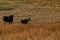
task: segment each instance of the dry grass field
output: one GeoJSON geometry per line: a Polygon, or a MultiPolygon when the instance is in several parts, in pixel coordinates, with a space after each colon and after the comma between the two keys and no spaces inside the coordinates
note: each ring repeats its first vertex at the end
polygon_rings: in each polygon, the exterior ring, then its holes
{"type": "MultiPolygon", "coordinates": [[[[52,22],[54,23],[50,23],[43,25],[36,26],[31,24],[26,24],[28,25],[19,23],[7,24],[0,24],[0,40],[60,40],[60,23],[58,22],[52,22]]],[[[43,24],[44,24],[44,23],[43,22],[43,24]]]]}
{"type": "Polygon", "coordinates": [[[0,40],[60,40],[60,0],[0,0],[0,40]],[[3,16],[9,16],[10,15],[14,15],[14,19],[12,24],[6,24],[8,23],[4,24],[3,21],[3,16]],[[31,20],[32,21],[27,24],[21,24],[20,22],[21,20],[29,17],[28,15],[30,15],[31,19],[31,20]]]}

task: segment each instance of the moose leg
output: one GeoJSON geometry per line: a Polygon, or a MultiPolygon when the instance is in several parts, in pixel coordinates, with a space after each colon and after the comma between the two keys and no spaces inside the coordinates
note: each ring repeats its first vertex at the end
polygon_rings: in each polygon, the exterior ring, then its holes
{"type": "Polygon", "coordinates": [[[9,22],[9,24],[12,24],[12,22],[9,22]]]}
{"type": "Polygon", "coordinates": [[[12,24],[12,22],[9,23],[12,24]]]}
{"type": "Polygon", "coordinates": [[[5,25],[5,22],[4,23],[5,25]]]}
{"type": "Polygon", "coordinates": [[[9,23],[10,25],[10,22],[9,23]]]}

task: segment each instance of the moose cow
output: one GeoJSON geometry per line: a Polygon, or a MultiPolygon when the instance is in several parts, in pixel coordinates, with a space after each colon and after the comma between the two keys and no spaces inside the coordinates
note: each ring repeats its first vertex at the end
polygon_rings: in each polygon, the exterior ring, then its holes
{"type": "Polygon", "coordinates": [[[10,24],[11,23],[13,22],[13,15],[9,15],[11,16],[3,16],[3,18],[4,24],[6,22],[10,24]]]}
{"type": "Polygon", "coordinates": [[[31,18],[26,19],[19,21],[23,24],[28,24],[29,21],[31,21],[31,18]]]}

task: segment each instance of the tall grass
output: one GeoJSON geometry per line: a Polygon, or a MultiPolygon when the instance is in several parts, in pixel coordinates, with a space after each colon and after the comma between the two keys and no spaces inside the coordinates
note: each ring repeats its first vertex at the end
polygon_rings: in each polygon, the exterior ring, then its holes
{"type": "MultiPolygon", "coordinates": [[[[0,34],[2,36],[2,39],[4,38],[5,40],[60,40],[60,27],[59,26],[60,26],[60,23],[51,23],[51,24],[49,24],[49,26],[43,25],[43,26],[35,26],[35,25],[33,26],[31,24],[30,25],[24,25],[19,23],[16,24],[8,24],[8,25],[7,24],[4,24],[4,25],[3,24],[0,24],[0,26],[2,26],[2,27],[0,27],[0,32],[3,32],[0,34]],[[4,32],[4,35],[2,34],[4,32]],[[55,31],[53,31],[55,29],[55,31]],[[57,25],[58,24],[58,25],[57,25]],[[31,25],[31,26],[30,25],[31,25]],[[56,28],[56,29],[55,28],[56,28]]],[[[48,25],[48,24],[47,25],[48,25]]]]}

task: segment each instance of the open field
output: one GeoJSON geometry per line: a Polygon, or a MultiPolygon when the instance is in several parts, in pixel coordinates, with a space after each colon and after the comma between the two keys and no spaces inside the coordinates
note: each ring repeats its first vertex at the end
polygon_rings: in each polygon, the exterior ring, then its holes
{"type": "Polygon", "coordinates": [[[60,1],[58,0],[0,0],[0,40],[60,40],[60,1]],[[3,20],[3,16],[9,16],[10,15],[14,15],[14,17],[13,24],[2,24],[4,23],[3,20]],[[30,21],[29,24],[25,25],[26,24],[21,24],[20,22],[21,20],[29,17],[28,15],[30,15],[31,19],[31,23],[30,21]]]}
{"type": "MultiPolygon", "coordinates": [[[[54,22],[56,23],[51,23],[43,25],[36,26],[31,24],[27,24],[27,25],[19,23],[7,24],[0,24],[0,40],[60,40],[60,22],[54,22]]],[[[44,24],[44,23],[43,22],[43,24],[44,24]]]]}

